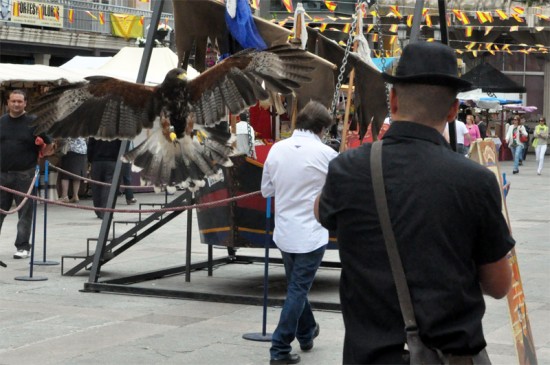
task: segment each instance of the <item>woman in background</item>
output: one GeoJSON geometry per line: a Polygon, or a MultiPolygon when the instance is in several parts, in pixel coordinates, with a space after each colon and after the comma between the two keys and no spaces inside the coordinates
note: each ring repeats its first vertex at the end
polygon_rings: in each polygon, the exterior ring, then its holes
{"type": "Polygon", "coordinates": [[[512,120],[512,125],[508,127],[505,139],[508,145],[512,152],[514,160],[513,174],[519,173],[519,162],[521,158],[523,151],[523,144],[520,139],[520,136],[528,136],[527,132],[524,126],[520,124],[520,116],[514,116],[512,120]]]}
{"type": "MultiPolygon", "coordinates": [[[[61,169],[84,178],[87,173],[87,147],[86,140],[81,137],[77,138],[66,138],[67,148],[67,153],[62,157],[60,165],[61,169]]],[[[81,179],[61,173],[61,198],[58,200],[65,203],[79,203],[79,198],[78,194],[80,187],[81,179]],[[69,181],[72,181],[72,192],[73,194],[70,200],[68,196],[69,186],[69,181]]]]}
{"type": "Polygon", "coordinates": [[[535,149],[536,155],[536,160],[538,163],[537,174],[541,175],[542,170],[546,151],[548,142],[549,130],[544,117],[539,118],[539,125],[536,126],[534,133],[534,139],[532,145],[535,149]]]}

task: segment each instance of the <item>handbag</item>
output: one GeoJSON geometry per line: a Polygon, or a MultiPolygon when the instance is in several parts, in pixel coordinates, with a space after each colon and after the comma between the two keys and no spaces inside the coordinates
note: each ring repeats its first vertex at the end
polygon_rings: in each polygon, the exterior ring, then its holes
{"type": "Polygon", "coordinates": [[[520,134],[520,142],[523,143],[527,143],[529,139],[528,135],[524,135],[520,134]]]}
{"type": "Polygon", "coordinates": [[[375,202],[386,247],[389,258],[392,274],[397,290],[398,299],[405,325],[406,338],[411,364],[491,364],[489,358],[485,349],[476,355],[472,356],[461,356],[447,355],[438,349],[434,349],[430,348],[423,343],[419,334],[419,329],[416,322],[409,289],[406,279],[391,223],[387,202],[383,177],[382,162],[382,147],[383,141],[377,141],[372,144],[370,160],[372,181],[375,198],[375,202]]]}

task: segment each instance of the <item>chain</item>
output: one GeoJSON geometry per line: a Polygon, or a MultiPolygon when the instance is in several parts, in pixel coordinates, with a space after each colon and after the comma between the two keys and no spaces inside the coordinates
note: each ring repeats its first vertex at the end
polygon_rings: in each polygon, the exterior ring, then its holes
{"type": "Polygon", "coordinates": [[[247,122],[247,127],[248,145],[249,149],[248,152],[248,156],[254,158],[255,158],[254,150],[254,146],[252,142],[252,133],[250,123],[250,117],[249,120],[247,122]]]}
{"type": "Polygon", "coordinates": [[[340,68],[336,86],[331,107],[331,114],[334,119],[336,111],[336,107],[338,102],[340,90],[343,80],[350,52],[354,39],[353,34],[355,30],[357,22],[357,12],[361,5],[360,1],[358,1],[355,8],[355,13],[351,24],[347,42],[343,59],[342,64],[340,68]]]}
{"type": "MultiPolygon", "coordinates": [[[[376,31],[378,35],[378,48],[381,66],[383,72],[386,71],[386,61],[384,51],[383,36],[381,23],[381,19],[379,15],[379,5],[377,0],[374,5],[374,9],[377,17],[376,22],[376,31]]],[[[386,100],[388,111],[389,116],[390,95],[389,90],[389,85],[385,82],[385,92],[386,100]]]]}

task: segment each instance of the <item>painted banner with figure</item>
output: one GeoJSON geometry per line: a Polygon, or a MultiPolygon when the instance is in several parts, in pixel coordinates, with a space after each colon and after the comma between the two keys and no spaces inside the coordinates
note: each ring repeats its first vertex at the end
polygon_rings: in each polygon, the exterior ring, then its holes
{"type": "MultiPolygon", "coordinates": [[[[512,287],[507,296],[510,317],[515,346],[519,365],[534,365],[538,363],[528,314],[526,305],[525,296],[521,279],[517,255],[514,247],[507,256],[512,267],[512,287]]],[[[502,203],[503,214],[507,222],[510,231],[512,231],[505,199],[506,193],[509,189],[509,185],[505,183],[499,169],[498,158],[495,145],[492,139],[488,138],[482,141],[480,139],[472,144],[470,152],[470,158],[491,170],[495,175],[503,188],[501,192],[502,194],[502,203]]]]}

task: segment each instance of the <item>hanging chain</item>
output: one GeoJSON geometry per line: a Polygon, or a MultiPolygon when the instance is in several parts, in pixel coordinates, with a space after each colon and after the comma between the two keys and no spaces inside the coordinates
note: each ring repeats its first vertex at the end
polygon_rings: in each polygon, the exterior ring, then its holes
{"type": "Polygon", "coordinates": [[[342,64],[340,68],[336,86],[330,111],[333,118],[335,117],[336,111],[336,107],[338,102],[340,90],[344,76],[350,52],[354,39],[353,34],[355,30],[357,22],[357,12],[361,5],[360,1],[358,1],[355,8],[355,12],[350,28],[347,42],[343,59],[342,64]]]}
{"type": "Polygon", "coordinates": [[[248,146],[248,156],[254,158],[255,158],[254,150],[254,146],[252,142],[252,132],[250,124],[250,118],[249,116],[247,123],[247,128],[248,146]]]}
{"type": "MultiPolygon", "coordinates": [[[[383,36],[381,23],[381,19],[379,15],[379,7],[378,2],[375,2],[374,7],[375,12],[376,16],[376,31],[378,35],[378,49],[382,72],[386,72],[386,60],[384,52],[383,36]]],[[[389,111],[390,100],[389,85],[385,82],[385,89],[386,103],[388,110],[388,115],[390,114],[389,111]]]]}

